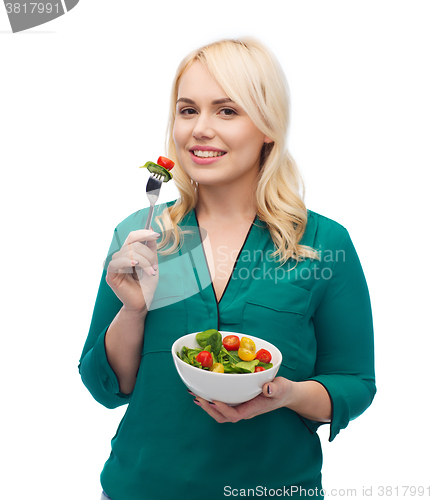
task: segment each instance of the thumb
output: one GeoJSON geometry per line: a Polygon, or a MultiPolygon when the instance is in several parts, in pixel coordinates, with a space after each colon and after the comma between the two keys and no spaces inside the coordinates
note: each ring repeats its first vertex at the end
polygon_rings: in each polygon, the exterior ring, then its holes
{"type": "Polygon", "coordinates": [[[288,383],[290,381],[282,377],[277,377],[271,382],[264,384],[262,391],[264,396],[271,398],[275,398],[279,397],[288,390],[288,383]]]}
{"type": "Polygon", "coordinates": [[[155,239],[151,239],[146,241],[146,245],[154,254],[155,258],[155,262],[157,262],[158,259],[157,254],[157,242],[155,239]]]}
{"type": "MultiPolygon", "coordinates": [[[[155,259],[156,260],[151,263],[155,270],[158,263],[157,244],[157,243],[156,239],[151,239],[146,241],[146,244],[150,250],[154,253],[155,259]]],[[[154,231],[152,227],[150,228],[153,232],[154,231]]]]}

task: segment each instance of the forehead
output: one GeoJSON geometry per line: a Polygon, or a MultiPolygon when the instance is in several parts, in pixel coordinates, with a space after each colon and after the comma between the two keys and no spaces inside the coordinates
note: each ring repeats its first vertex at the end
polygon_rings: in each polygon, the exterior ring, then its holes
{"type": "Polygon", "coordinates": [[[206,68],[199,61],[195,61],[183,74],[180,80],[178,90],[178,98],[182,97],[192,99],[213,100],[228,97],[222,88],[206,68]]]}

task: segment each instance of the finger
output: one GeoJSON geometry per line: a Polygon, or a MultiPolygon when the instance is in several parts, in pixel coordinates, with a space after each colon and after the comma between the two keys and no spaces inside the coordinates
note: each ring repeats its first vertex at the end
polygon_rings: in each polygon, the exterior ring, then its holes
{"type": "Polygon", "coordinates": [[[144,258],[149,262],[149,265],[154,265],[157,261],[156,242],[153,240],[151,246],[145,245],[141,242],[136,242],[125,245],[119,252],[113,255],[113,258],[128,256],[132,260],[137,259],[137,256],[144,258]]]}
{"type": "Polygon", "coordinates": [[[143,276],[142,270],[149,276],[153,277],[157,275],[158,269],[156,262],[152,263],[153,259],[150,261],[142,256],[139,252],[132,252],[135,264],[134,271],[135,271],[134,278],[139,281],[143,276]]]}
{"type": "Polygon", "coordinates": [[[263,385],[262,392],[265,397],[270,398],[280,398],[291,389],[290,388],[291,381],[282,377],[276,377],[273,381],[263,385]]]}
{"type": "Polygon", "coordinates": [[[274,397],[275,397],[277,390],[278,390],[276,384],[274,384],[271,382],[266,384],[265,384],[262,389],[262,392],[264,396],[269,398],[274,397]]]}
{"type": "Polygon", "coordinates": [[[154,241],[160,237],[161,235],[150,229],[149,230],[143,229],[144,230],[131,231],[125,241],[123,246],[136,242],[154,241]]]}
{"type": "Polygon", "coordinates": [[[216,405],[212,402],[210,402],[196,395],[194,400],[193,400],[195,404],[199,406],[207,413],[219,423],[225,423],[229,421],[219,412],[219,411],[216,407],[216,405]]]}
{"type": "Polygon", "coordinates": [[[133,275],[137,281],[141,281],[143,277],[143,272],[147,275],[151,277],[153,277],[157,276],[157,271],[152,267],[144,267],[146,268],[139,267],[135,267],[134,270],[135,270],[135,274],[133,275]]]}
{"type": "Polygon", "coordinates": [[[153,277],[157,275],[157,273],[147,260],[141,259],[141,262],[124,257],[125,258],[119,258],[111,261],[107,269],[107,274],[116,274],[121,273],[132,274],[134,278],[138,282],[142,277],[143,273],[140,271],[142,270],[149,276],[153,277]]]}
{"type": "Polygon", "coordinates": [[[155,255],[156,257],[157,255],[157,243],[156,239],[151,239],[146,242],[146,247],[150,249],[155,255]]]}
{"type": "Polygon", "coordinates": [[[149,240],[146,245],[147,248],[152,252],[153,256],[153,258],[149,260],[154,271],[158,271],[158,259],[157,248],[157,244],[156,240],[149,240]]]}
{"type": "MultiPolygon", "coordinates": [[[[109,263],[107,270],[108,274],[109,272],[113,273],[124,272],[133,273],[132,269],[137,261],[131,260],[127,255],[126,257],[122,257],[114,259],[109,263]]],[[[149,268],[149,264],[148,262],[148,266],[149,268]]]]}
{"type": "Polygon", "coordinates": [[[157,263],[156,255],[148,248],[141,243],[132,243],[134,244],[129,244],[124,247],[118,252],[114,254],[108,269],[112,272],[118,272],[119,268],[131,267],[131,264],[128,264],[128,261],[135,261],[133,265],[142,268],[143,270],[150,269],[147,272],[148,275],[156,275],[157,263]]]}
{"type": "MultiPolygon", "coordinates": [[[[141,249],[137,250],[133,249],[127,253],[129,259],[137,262],[137,266],[143,269],[152,267],[155,263],[155,256],[150,252],[145,252],[141,249]]],[[[138,245],[143,246],[142,243],[138,245]]]]}
{"type": "Polygon", "coordinates": [[[231,406],[219,401],[214,401],[211,403],[209,403],[214,411],[216,411],[222,416],[225,421],[235,423],[244,418],[245,418],[241,411],[243,408],[243,404],[235,406],[231,406]]]}

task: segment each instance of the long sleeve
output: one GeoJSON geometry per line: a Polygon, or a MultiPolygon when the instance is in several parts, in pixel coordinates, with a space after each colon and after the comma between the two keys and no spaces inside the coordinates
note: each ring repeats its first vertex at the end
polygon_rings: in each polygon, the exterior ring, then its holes
{"type": "MultiPolygon", "coordinates": [[[[117,297],[106,282],[106,269],[104,269],[101,280],[96,300],[89,332],[80,360],[79,371],[83,382],[96,401],[109,408],[114,408],[129,402],[129,396],[124,394],[120,390],[117,378],[108,362],[105,349],[105,335],[108,328],[122,306],[122,302],[117,297]]],[[[115,231],[106,262],[108,263],[113,253],[119,250],[122,245],[117,230],[115,231]]]]}
{"type": "Polygon", "coordinates": [[[310,379],[321,383],[329,393],[332,403],[332,416],[329,441],[333,440],[340,430],[346,427],[351,419],[355,419],[369,407],[376,393],[374,369],[374,355],[373,324],[369,294],[363,271],[355,249],[346,230],[340,247],[343,251],[336,252],[326,290],[314,314],[313,320],[317,342],[317,359],[315,365],[315,375],[310,379]]]}

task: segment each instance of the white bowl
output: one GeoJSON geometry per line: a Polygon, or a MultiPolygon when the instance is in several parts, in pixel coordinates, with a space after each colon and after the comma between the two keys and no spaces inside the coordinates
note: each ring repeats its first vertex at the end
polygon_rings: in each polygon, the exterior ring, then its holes
{"type": "Polygon", "coordinates": [[[177,371],[185,385],[195,394],[209,401],[220,401],[230,405],[237,405],[252,399],[261,393],[263,385],[272,381],[275,377],[282,361],[282,354],[277,348],[268,342],[250,335],[233,332],[225,332],[221,331],[222,337],[229,335],[237,335],[240,339],[244,336],[254,341],[257,351],[264,349],[268,350],[272,356],[273,367],[262,372],[237,374],[225,373],[217,373],[197,368],[184,362],[177,356],[177,352],[181,352],[183,346],[194,348],[200,347],[195,338],[198,332],[185,335],[174,342],[171,351],[177,371]]]}

